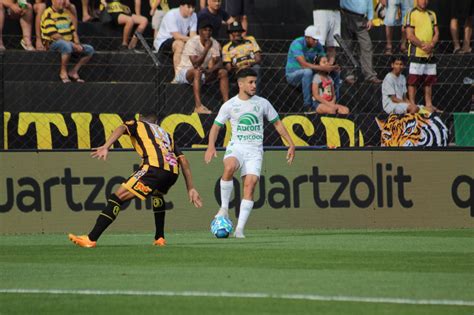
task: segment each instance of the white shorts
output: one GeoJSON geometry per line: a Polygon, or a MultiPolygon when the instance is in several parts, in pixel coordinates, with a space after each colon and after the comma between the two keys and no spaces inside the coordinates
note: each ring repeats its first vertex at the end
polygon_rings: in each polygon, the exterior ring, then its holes
{"type": "Polygon", "coordinates": [[[164,16],[165,16],[166,12],[165,12],[161,10],[156,10],[152,18],[152,29],[158,31],[164,16]]]}
{"type": "Polygon", "coordinates": [[[409,67],[409,74],[414,75],[429,75],[436,76],[437,74],[437,65],[434,63],[422,63],[410,62],[409,67]]]}
{"type": "MultiPolygon", "coordinates": [[[[190,69],[182,69],[180,70],[179,70],[175,78],[175,81],[179,84],[188,84],[192,85],[192,82],[188,82],[187,78],[186,80],[186,75],[189,70],[192,70],[190,69]]],[[[205,81],[205,76],[203,71],[201,78],[201,82],[204,83],[205,81]]]]}
{"type": "Polygon", "coordinates": [[[408,105],[408,103],[399,103],[389,102],[388,104],[384,105],[384,111],[388,114],[403,114],[407,113],[408,105]]]}
{"type": "Polygon", "coordinates": [[[335,39],[334,40],[334,35],[341,35],[341,16],[339,11],[333,10],[313,10],[313,16],[314,24],[318,31],[318,35],[320,36],[320,41],[323,46],[330,47],[339,47],[339,45],[335,39]]]}
{"type": "Polygon", "coordinates": [[[225,160],[226,158],[233,157],[238,160],[241,177],[245,176],[249,174],[254,175],[260,177],[262,165],[263,157],[263,151],[262,149],[246,146],[233,145],[229,145],[227,148],[223,159],[225,160]]]}

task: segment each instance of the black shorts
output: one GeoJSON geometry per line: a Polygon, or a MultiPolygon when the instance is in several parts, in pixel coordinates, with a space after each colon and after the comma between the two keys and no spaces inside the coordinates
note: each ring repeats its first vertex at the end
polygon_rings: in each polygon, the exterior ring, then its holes
{"type": "Polygon", "coordinates": [[[158,52],[167,54],[172,53],[172,47],[174,40],[174,38],[172,37],[170,38],[165,40],[161,45],[158,52]]]}
{"type": "Polygon", "coordinates": [[[226,3],[226,10],[229,15],[233,17],[248,15],[248,0],[227,0],[226,3]]]}
{"type": "Polygon", "coordinates": [[[116,26],[119,26],[120,25],[118,21],[118,19],[119,15],[123,14],[124,15],[130,16],[132,15],[122,12],[118,12],[120,13],[109,13],[112,18],[112,19],[111,23],[116,26]]]}
{"type": "Polygon", "coordinates": [[[158,194],[166,194],[173,185],[174,185],[178,178],[178,174],[173,173],[159,168],[147,165],[142,165],[139,169],[130,176],[122,185],[124,187],[142,200],[145,200],[150,193],[158,194]]]}
{"type": "Polygon", "coordinates": [[[462,20],[461,22],[465,22],[463,20],[474,14],[474,0],[470,0],[468,1],[450,1],[450,17],[462,20]]]}

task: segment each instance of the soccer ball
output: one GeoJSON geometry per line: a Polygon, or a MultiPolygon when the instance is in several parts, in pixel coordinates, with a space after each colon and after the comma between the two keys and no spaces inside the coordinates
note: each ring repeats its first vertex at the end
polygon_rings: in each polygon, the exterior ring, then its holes
{"type": "Polygon", "coordinates": [[[232,231],[233,229],[232,221],[228,218],[223,216],[219,216],[215,218],[214,218],[210,225],[211,231],[211,233],[217,237],[218,238],[227,238],[232,231]]]}

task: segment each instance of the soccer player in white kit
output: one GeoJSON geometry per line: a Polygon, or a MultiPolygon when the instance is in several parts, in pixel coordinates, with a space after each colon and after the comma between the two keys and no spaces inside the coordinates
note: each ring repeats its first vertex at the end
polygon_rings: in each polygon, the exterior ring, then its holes
{"type": "Polygon", "coordinates": [[[233,190],[233,175],[239,168],[243,182],[243,197],[240,207],[240,213],[234,235],[237,238],[244,238],[244,228],[253,206],[254,189],[260,177],[263,155],[264,117],[275,126],[278,133],[286,140],[289,145],[286,158],[289,165],[295,157],[295,145],[280,119],[278,114],[269,101],[256,95],[256,83],[257,75],[255,71],[248,68],[241,71],[236,75],[240,93],[222,105],[211,129],[209,135],[208,147],[205,153],[205,162],[209,164],[213,157],[217,157],[215,143],[220,129],[229,119],[232,127],[232,137],[227,147],[223,161],[224,171],[220,182],[221,202],[221,207],[216,216],[228,216],[229,201],[233,190]]]}

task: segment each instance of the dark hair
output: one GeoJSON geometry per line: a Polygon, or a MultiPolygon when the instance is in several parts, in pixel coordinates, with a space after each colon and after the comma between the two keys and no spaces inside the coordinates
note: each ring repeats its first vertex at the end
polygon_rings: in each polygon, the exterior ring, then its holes
{"type": "Polygon", "coordinates": [[[319,65],[320,62],[323,57],[324,57],[328,58],[326,57],[328,56],[319,54],[317,55],[316,56],[313,61],[314,64],[319,65]]]}
{"type": "Polygon", "coordinates": [[[154,123],[158,123],[159,119],[158,115],[154,112],[144,112],[140,114],[141,118],[142,118],[148,122],[154,123]]]}
{"type": "Polygon", "coordinates": [[[404,64],[406,64],[406,59],[405,55],[393,55],[390,59],[390,64],[392,64],[396,62],[396,61],[400,61],[404,64]]]}
{"type": "Polygon", "coordinates": [[[250,68],[246,68],[241,70],[236,74],[236,76],[237,80],[245,78],[250,76],[255,77],[257,77],[257,75],[256,71],[250,68]]]}
{"type": "Polygon", "coordinates": [[[180,7],[182,5],[187,5],[192,7],[196,7],[196,4],[194,0],[180,0],[179,3],[180,7]]]}

